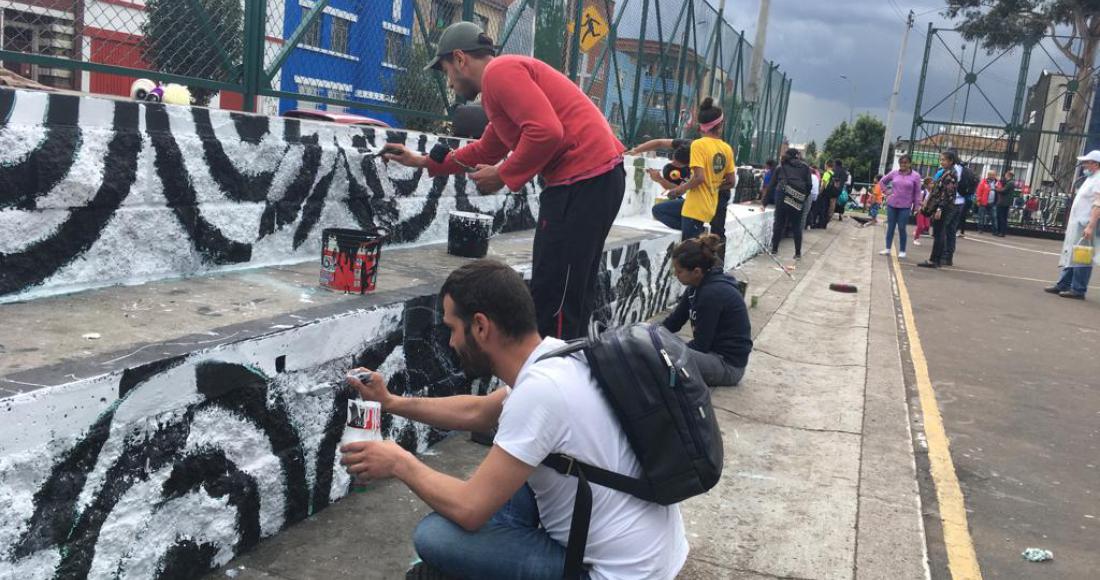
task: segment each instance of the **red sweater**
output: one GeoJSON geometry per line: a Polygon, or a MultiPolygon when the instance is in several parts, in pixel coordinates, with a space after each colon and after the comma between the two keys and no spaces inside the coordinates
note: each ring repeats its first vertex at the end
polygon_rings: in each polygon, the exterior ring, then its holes
{"type": "Polygon", "coordinates": [[[498,171],[509,190],[518,191],[535,176],[542,173],[547,186],[566,185],[605,173],[621,161],[625,148],[614,135],[602,113],[584,93],[564,75],[541,61],[529,57],[508,55],[494,58],[486,67],[482,82],[482,104],[489,121],[481,139],[457,150],[444,163],[428,162],[430,176],[462,172],[462,168],[453,158],[468,166],[496,164],[511,152],[498,171]]]}

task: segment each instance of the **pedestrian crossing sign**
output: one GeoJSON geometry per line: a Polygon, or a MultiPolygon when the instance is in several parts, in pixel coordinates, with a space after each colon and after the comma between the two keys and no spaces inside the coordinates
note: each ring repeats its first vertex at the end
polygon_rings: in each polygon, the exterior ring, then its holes
{"type": "Polygon", "coordinates": [[[580,40],[580,47],[581,51],[586,53],[590,51],[602,41],[609,34],[609,26],[600,11],[594,6],[590,5],[584,10],[581,21],[580,40]]]}

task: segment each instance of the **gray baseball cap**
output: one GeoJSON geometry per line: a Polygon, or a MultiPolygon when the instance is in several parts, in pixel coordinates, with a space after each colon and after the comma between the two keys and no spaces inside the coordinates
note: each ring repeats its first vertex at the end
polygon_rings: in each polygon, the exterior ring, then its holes
{"type": "Polygon", "coordinates": [[[492,47],[481,42],[481,38],[484,33],[479,26],[471,22],[461,21],[449,25],[442,33],[437,44],[436,55],[423,70],[441,70],[440,62],[443,57],[452,54],[455,50],[470,51],[492,47]]]}

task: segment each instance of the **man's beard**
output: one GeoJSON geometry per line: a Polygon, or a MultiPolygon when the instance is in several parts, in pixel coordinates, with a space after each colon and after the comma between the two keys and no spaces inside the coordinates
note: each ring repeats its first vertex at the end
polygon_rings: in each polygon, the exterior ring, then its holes
{"type": "Polygon", "coordinates": [[[458,357],[463,371],[467,379],[472,381],[478,379],[487,380],[491,379],[494,374],[492,363],[488,356],[476,343],[471,334],[467,331],[466,335],[465,346],[457,352],[458,357]]]}

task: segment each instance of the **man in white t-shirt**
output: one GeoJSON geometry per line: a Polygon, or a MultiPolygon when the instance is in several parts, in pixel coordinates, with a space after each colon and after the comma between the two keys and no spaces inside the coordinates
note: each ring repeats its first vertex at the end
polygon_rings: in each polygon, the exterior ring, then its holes
{"type": "MultiPolygon", "coordinates": [[[[586,363],[577,356],[535,361],[565,343],[538,335],[533,301],[520,275],[503,263],[480,259],[453,272],[442,287],[443,321],[451,330],[450,346],[457,352],[468,378],[496,376],[508,386],[487,396],[412,398],[391,395],[377,372],[367,384],[349,378],[364,399],[379,401],[385,411],[445,429],[483,431],[499,428],[492,449],[467,482],[432,470],[392,441],[353,443],[341,448],[348,471],[361,479],[398,478],[436,511],[419,524],[413,539],[422,561],[440,573],[466,578],[512,577],[561,579],[577,481],[540,464],[551,453],[562,453],[594,466],[637,478],[641,468],[611,408],[599,391],[586,363]]],[[[592,487],[592,514],[585,556],[589,579],[672,579],[686,560],[688,547],[678,506],[664,506],[596,485],[592,487]]]]}

